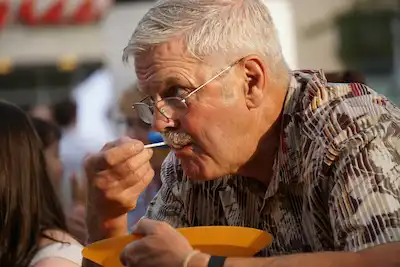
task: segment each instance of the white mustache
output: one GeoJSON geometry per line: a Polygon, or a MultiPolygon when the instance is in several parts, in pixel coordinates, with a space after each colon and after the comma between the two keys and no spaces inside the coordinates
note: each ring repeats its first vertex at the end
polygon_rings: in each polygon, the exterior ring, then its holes
{"type": "Polygon", "coordinates": [[[170,146],[178,149],[182,148],[187,145],[191,143],[193,143],[193,139],[189,134],[181,132],[166,131],[161,133],[165,142],[170,146]]]}

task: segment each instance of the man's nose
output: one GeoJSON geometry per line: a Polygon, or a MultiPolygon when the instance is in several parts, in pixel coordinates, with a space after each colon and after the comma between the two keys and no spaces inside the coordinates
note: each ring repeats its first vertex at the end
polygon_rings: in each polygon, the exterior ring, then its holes
{"type": "Polygon", "coordinates": [[[177,128],[178,126],[178,121],[167,118],[158,111],[158,109],[155,109],[153,116],[152,127],[153,130],[158,132],[162,132],[165,131],[166,128],[177,128]]]}

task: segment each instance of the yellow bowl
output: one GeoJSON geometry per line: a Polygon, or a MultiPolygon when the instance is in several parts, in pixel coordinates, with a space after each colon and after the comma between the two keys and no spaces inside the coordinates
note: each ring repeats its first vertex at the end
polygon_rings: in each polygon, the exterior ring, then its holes
{"type": "MultiPolygon", "coordinates": [[[[209,226],[205,227],[201,227],[181,228],[177,229],[189,242],[194,248],[211,255],[231,257],[250,257],[254,255],[262,249],[267,247],[272,241],[272,236],[265,232],[257,229],[241,227],[225,226],[209,226]]],[[[83,257],[105,267],[122,267],[119,258],[120,254],[125,246],[131,242],[141,238],[140,236],[134,235],[129,235],[125,236],[119,237],[104,240],[94,243],[85,248],[82,253],[83,257]]]]}

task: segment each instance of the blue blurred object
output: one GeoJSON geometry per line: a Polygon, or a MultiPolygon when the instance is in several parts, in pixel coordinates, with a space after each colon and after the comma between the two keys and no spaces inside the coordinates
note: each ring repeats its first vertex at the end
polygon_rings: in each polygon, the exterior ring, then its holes
{"type": "MultiPolygon", "coordinates": [[[[155,143],[162,142],[164,141],[162,136],[159,132],[151,131],[150,133],[149,131],[148,138],[147,136],[149,143],[155,143]]],[[[167,144],[166,146],[162,146],[161,148],[168,148],[167,144]]]]}
{"type": "Polygon", "coordinates": [[[159,132],[151,131],[150,133],[149,131],[148,137],[148,141],[151,143],[156,143],[161,142],[163,141],[163,137],[162,136],[159,132]]]}

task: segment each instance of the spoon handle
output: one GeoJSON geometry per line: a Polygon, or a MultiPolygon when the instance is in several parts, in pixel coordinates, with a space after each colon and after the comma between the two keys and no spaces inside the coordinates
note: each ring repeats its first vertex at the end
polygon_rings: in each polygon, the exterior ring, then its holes
{"type": "Polygon", "coordinates": [[[167,145],[166,144],[165,142],[160,142],[151,144],[144,145],[144,147],[145,149],[158,147],[163,146],[167,145]]]}

